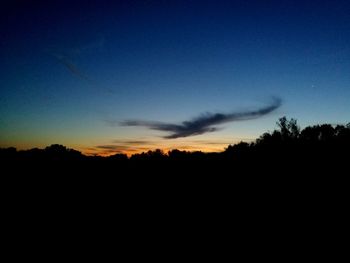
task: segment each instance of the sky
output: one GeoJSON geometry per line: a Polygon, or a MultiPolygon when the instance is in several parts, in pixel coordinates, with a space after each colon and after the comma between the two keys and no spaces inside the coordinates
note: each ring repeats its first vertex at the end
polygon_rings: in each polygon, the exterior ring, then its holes
{"type": "Polygon", "coordinates": [[[90,154],[136,153],[158,148],[166,151],[171,149],[213,151],[220,151],[229,145],[242,141],[252,141],[264,133],[276,129],[276,121],[283,116],[297,119],[301,127],[323,123],[346,124],[350,119],[350,1],[203,1],[73,1],[27,1],[5,0],[0,5],[0,147],[15,147],[19,149],[40,148],[57,143],[90,154]]]}

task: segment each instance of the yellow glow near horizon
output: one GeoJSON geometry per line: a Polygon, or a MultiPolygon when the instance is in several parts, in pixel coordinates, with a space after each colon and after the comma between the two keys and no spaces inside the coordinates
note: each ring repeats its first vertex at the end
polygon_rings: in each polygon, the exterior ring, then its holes
{"type": "MultiPolygon", "coordinates": [[[[229,141],[227,140],[195,140],[186,139],[176,142],[171,142],[159,141],[159,140],[140,142],[139,144],[135,143],[131,143],[127,140],[112,144],[108,144],[90,147],[82,147],[78,150],[87,155],[93,155],[108,156],[120,153],[126,154],[130,156],[134,154],[160,149],[166,153],[172,150],[177,149],[177,150],[193,152],[195,151],[210,152],[219,152],[223,151],[231,144],[237,143],[242,140],[229,141]]],[[[252,140],[244,140],[249,142],[252,140]]]]}
{"type": "Polygon", "coordinates": [[[44,148],[53,144],[60,144],[72,149],[79,151],[86,155],[94,155],[107,156],[122,153],[130,156],[134,154],[160,149],[166,153],[174,149],[191,152],[195,151],[210,152],[220,152],[225,150],[228,145],[237,143],[243,140],[249,142],[253,140],[251,134],[245,136],[236,133],[233,137],[232,133],[208,134],[200,136],[195,136],[176,139],[163,139],[152,134],[142,134],[142,135],[130,133],[117,134],[110,132],[106,133],[94,132],[89,132],[81,136],[74,133],[65,134],[57,133],[54,137],[46,136],[37,133],[25,136],[21,133],[13,135],[3,139],[0,144],[1,148],[14,147],[18,150],[26,150],[34,148],[44,148]]]}

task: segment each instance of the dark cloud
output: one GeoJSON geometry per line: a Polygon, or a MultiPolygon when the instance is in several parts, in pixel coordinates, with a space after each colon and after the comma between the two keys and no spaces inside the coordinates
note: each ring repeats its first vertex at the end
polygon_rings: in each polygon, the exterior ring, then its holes
{"type": "Polygon", "coordinates": [[[120,123],[121,125],[126,126],[141,126],[146,127],[150,129],[167,132],[171,133],[163,138],[170,139],[192,136],[217,131],[218,129],[216,126],[224,123],[238,121],[249,120],[258,118],[268,114],[275,110],[281,106],[281,99],[275,97],[270,105],[256,110],[250,111],[237,112],[225,113],[206,113],[189,121],[185,121],[180,124],[174,124],[159,122],[152,121],[134,120],[127,120],[120,123]]]}

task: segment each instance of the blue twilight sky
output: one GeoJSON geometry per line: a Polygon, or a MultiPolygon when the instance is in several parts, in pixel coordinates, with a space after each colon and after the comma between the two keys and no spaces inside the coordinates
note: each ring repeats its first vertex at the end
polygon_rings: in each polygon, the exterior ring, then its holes
{"type": "Polygon", "coordinates": [[[277,119],[284,115],[295,118],[303,126],[320,123],[343,124],[350,121],[350,1],[189,1],[64,1],[5,1],[0,3],[0,147],[14,146],[18,148],[44,147],[55,142],[90,153],[134,152],[156,148],[177,148],[193,150],[221,150],[228,144],[242,140],[251,141],[264,132],[273,130],[277,119]],[[121,126],[119,122],[132,119],[173,123],[177,124],[209,112],[251,111],[268,106],[272,96],[282,98],[282,106],[273,112],[253,120],[226,123],[218,126],[219,131],[175,139],[162,139],[166,132],[139,126],[121,126]]]}

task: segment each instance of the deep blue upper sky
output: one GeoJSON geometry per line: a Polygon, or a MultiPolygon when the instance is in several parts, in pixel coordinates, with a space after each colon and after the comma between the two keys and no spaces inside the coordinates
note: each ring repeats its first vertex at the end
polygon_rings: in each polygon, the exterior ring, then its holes
{"type": "MultiPolygon", "coordinates": [[[[109,122],[135,118],[171,122],[187,120],[204,112],[225,112],[257,108],[265,105],[273,95],[283,99],[283,106],[276,112],[257,120],[223,125],[225,129],[216,133],[200,135],[208,140],[253,138],[264,132],[275,128],[274,123],[282,115],[296,118],[302,126],[319,123],[344,123],[350,121],[350,1],[71,1],[65,1],[6,1],[1,4],[0,23],[0,144],[21,147],[30,147],[59,142],[70,145],[89,146],[108,144],[113,140],[145,138],[159,141],[160,132],[147,130],[141,127],[110,127],[109,122]]],[[[170,142],[163,140],[164,146],[170,142]]]]}

